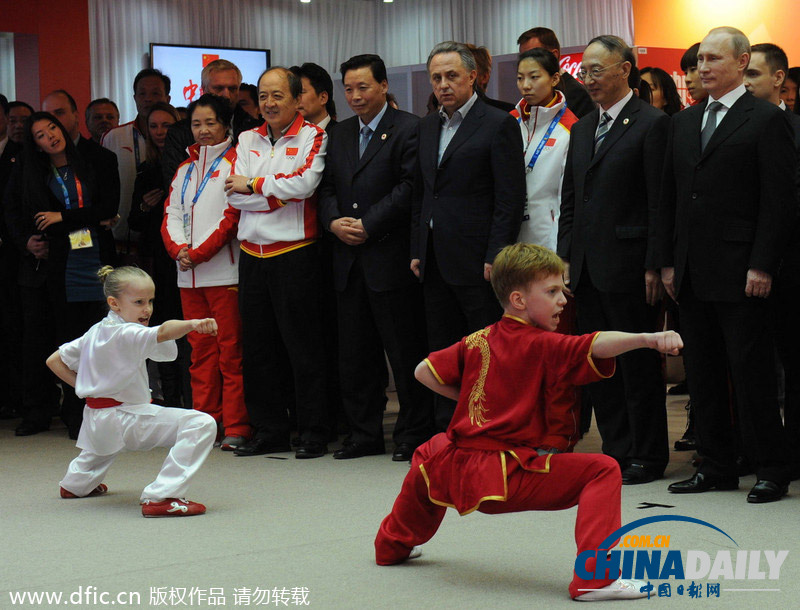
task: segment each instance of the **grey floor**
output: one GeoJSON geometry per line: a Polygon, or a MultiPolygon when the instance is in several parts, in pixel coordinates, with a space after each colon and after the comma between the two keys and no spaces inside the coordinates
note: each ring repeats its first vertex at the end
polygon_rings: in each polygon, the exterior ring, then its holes
{"type": "MultiPolygon", "coordinates": [[[[379,567],[374,564],[373,541],[378,525],[390,509],[409,464],[392,462],[389,455],[338,462],[329,457],[298,462],[291,453],[241,459],[215,449],[193,484],[190,497],[208,505],[207,515],[183,519],[143,519],[138,509],[139,492],[156,474],[166,451],[122,454],[108,474],[109,494],[99,498],[63,500],[58,497],[58,481],[77,450],[54,420],[53,430],[28,438],[13,437],[14,422],[0,422],[0,610],[13,607],[50,608],[56,603],[13,605],[11,595],[22,591],[62,593],[61,605],[97,609],[114,604],[133,608],[234,606],[340,608],[542,608],[575,607],[566,594],[575,554],[573,533],[576,510],[492,516],[475,513],[463,518],[450,511],[434,539],[425,545],[423,557],[400,566],[379,567]]],[[[710,529],[693,524],[669,522],[642,528],[634,533],[671,535],[670,549],[706,551],[713,558],[726,549],[735,560],[739,551],[790,550],[777,580],[720,580],[720,598],[708,598],[704,579],[701,600],[677,595],[677,586],[691,581],[672,581],[671,596],[624,604],[704,604],[740,608],[797,608],[800,595],[800,495],[795,488],[779,503],[749,506],[744,499],[755,478],[743,478],[738,491],[676,496],[665,491],[668,483],[691,475],[690,454],[673,452],[665,480],[622,489],[623,524],[649,515],[684,515],[710,522],[730,535],[736,544],[710,529]],[[668,507],[642,508],[644,502],[668,507]]],[[[668,407],[672,442],[682,434],[685,424],[684,397],[670,397],[668,407]]],[[[579,445],[580,452],[598,451],[599,439],[594,428],[579,445]]],[[[389,431],[394,417],[394,400],[385,420],[389,431]]],[[[762,552],[761,571],[767,571],[762,552]]]]}

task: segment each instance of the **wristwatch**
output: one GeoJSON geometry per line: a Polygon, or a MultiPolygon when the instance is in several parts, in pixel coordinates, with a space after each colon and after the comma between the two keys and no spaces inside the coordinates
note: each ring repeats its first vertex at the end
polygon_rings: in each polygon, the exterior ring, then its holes
{"type": "Polygon", "coordinates": [[[254,194],[254,186],[256,179],[257,178],[251,178],[246,182],[247,187],[251,194],[254,194]]]}

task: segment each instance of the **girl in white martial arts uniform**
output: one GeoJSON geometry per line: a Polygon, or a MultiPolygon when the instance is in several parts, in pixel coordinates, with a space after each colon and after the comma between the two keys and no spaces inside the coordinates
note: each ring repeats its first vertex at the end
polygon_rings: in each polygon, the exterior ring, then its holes
{"type": "Polygon", "coordinates": [[[213,417],[199,411],[151,405],[145,360],[170,361],[177,357],[176,340],[193,331],[215,335],[218,328],[214,319],[190,320],[170,320],[149,329],[155,286],[147,273],[136,267],[113,268],[106,266],[98,272],[110,310],[104,319],[90,328],[82,337],[63,345],[47,359],[47,364],[60,379],[75,387],[76,395],[87,400],[77,445],[83,451],[71,463],[60,485],[62,499],[101,495],[107,491],[107,486],[101,483],[114,459],[123,449],[140,451],[169,446],[169,452],[156,479],[143,490],[141,497],[142,513],[145,517],[198,515],[205,513],[205,506],[184,499],[189,482],[205,460],[213,446],[218,427],[213,417]]]}

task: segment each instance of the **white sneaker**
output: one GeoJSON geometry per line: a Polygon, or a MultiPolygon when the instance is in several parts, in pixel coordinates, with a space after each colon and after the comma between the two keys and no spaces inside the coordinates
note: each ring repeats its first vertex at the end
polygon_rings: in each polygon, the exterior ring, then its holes
{"type": "Polygon", "coordinates": [[[420,557],[422,554],[421,546],[414,546],[411,551],[407,559],[414,559],[420,557]]]}
{"type": "Polygon", "coordinates": [[[649,583],[643,580],[625,579],[619,579],[600,589],[589,590],[575,598],[576,601],[602,601],[635,599],[647,597],[648,593],[640,590],[649,583]]]}

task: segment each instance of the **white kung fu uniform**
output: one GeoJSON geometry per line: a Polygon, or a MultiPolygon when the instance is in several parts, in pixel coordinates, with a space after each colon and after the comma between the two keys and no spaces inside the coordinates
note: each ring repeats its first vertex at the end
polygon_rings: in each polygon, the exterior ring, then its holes
{"type": "Polygon", "coordinates": [[[101,483],[115,456],[123,450],[144,451],[159,447],[169,447],[169,452],[156,479],[143,490],[141,500],[161,501],[167,498],[184,498],[190,481],[212,449],[218,426],[212,417],[199,411],[151,405],[145,359],[163,362],[175,360],[177,353],[176,341],[157,342],[158,328],[126,322],[113,311],[106,318],[93,326],[81,337],[61,346],[58,353],[66,366],[77,373],[75,395],[94,403],[101,399],[106,402],[122,404],[100,408],[85,407],[77,446],[83,451],[70,464],[60,486],[79,497],[86,496],[101,483]]]}

